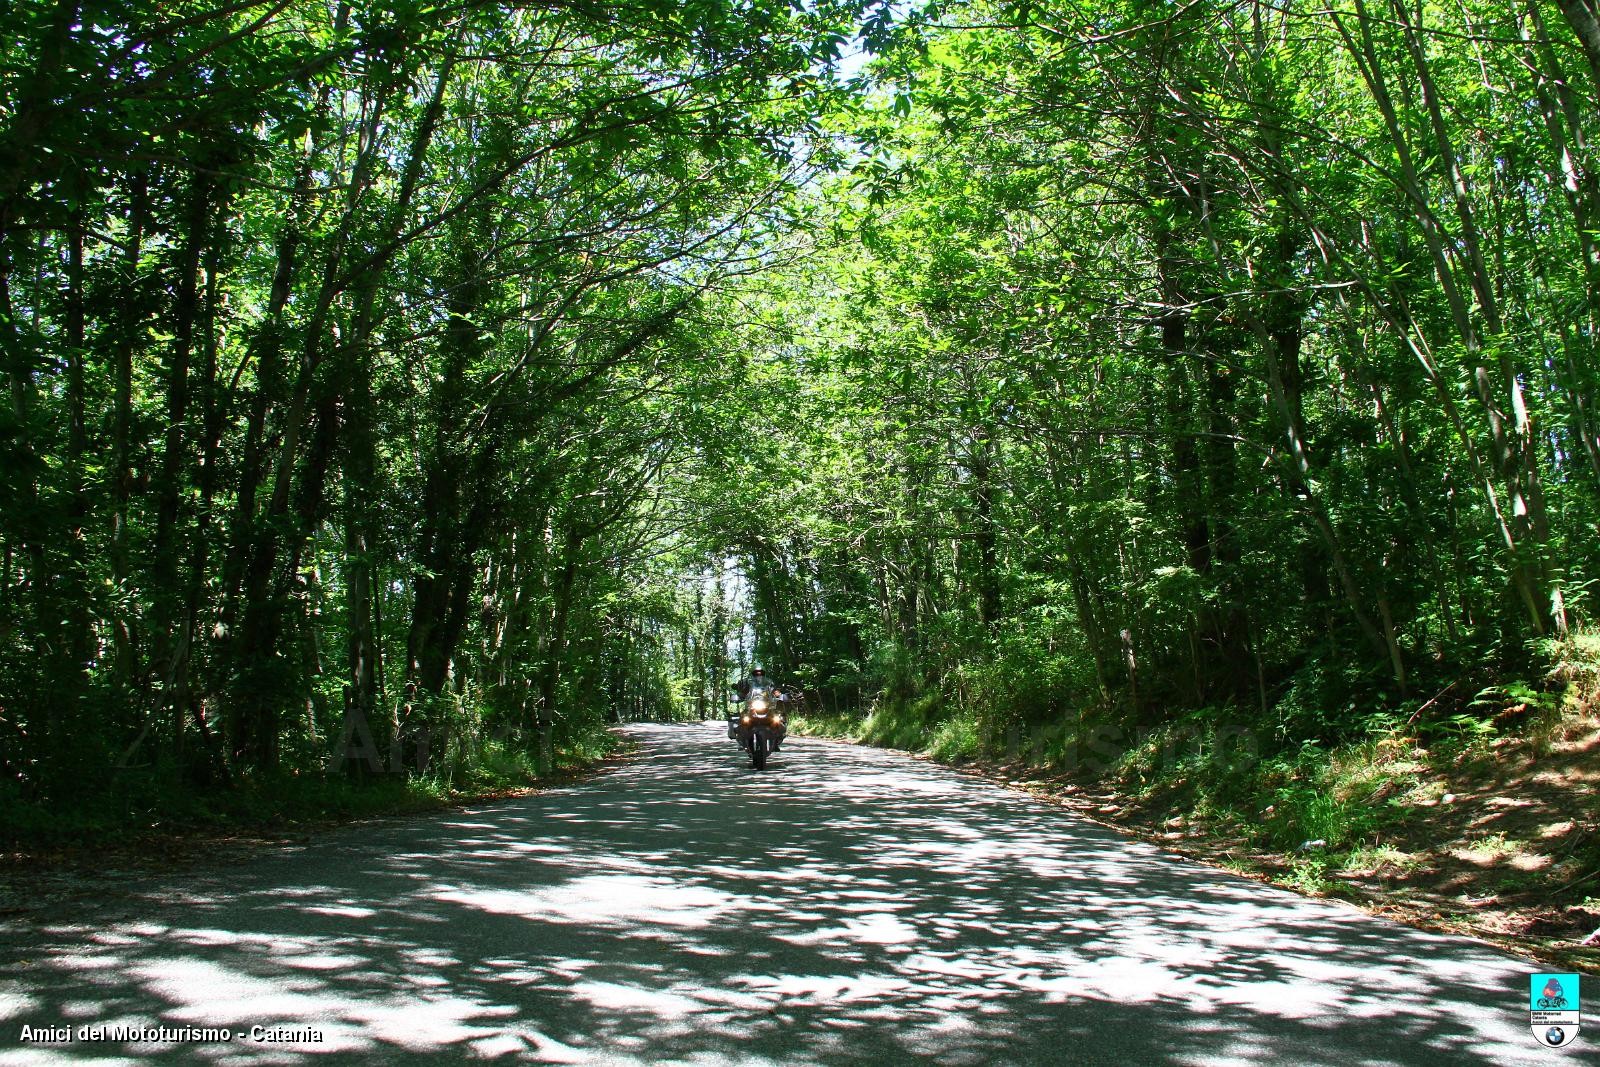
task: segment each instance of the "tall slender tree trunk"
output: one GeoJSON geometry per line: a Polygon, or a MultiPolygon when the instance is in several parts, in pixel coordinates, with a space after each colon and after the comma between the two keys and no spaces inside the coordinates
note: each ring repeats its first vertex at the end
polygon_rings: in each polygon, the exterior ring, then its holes
{"type": "Polygon", "coordinates": [[[157,682],[155,716],[165,719],[173,750],[181,756],[187,701],[187,673],[188,639],[183,620],[184,585],[181,574],[183,505],[194,449],[189,427],[190,403],[197,384],[191,379],[191,363],[201,312],[200,265],[211,235],[211,216],[214,205],[211,179],[197,172],[191,178],[183,242],[176,263],[173,339],[169,350],[165,381],[166,403],[164,441],[155,490],[156,526],[152,544],[152,621],[150,670],[157,682]]]}
{"type": "Polygon", "coordinates": [[[110,616],[117,692],[126,693],[138,673],[134,612],[130,610],[130,503],[133,486],[132,397],[134,352],[138,346],[141,307],[145,304],[140,270],[149,203],[147,175],[140,169],[131,180],[125,253],[120,265],[122,298],[118,310],[112,346],[113,372],[112,432],[110,482],[112,507],[109,554],[111,586],[110,616]]]}

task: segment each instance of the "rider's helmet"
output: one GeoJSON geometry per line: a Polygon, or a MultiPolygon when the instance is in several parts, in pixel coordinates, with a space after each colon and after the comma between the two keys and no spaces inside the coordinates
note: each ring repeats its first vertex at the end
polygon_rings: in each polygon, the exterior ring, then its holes
{"type": "Polygon", "coordinates": [[[757,666],[752,668],[752,676],[757,677],[763,677],[764,675],[763,667],[757,666]]]}

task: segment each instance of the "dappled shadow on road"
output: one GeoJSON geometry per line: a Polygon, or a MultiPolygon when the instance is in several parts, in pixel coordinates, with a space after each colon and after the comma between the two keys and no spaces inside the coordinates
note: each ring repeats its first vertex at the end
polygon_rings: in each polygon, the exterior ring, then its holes
{"type": "Polygon", "coordinates": [[[717,726],[641,727],[638,758],[580,786],[437,817],[351,828],[173,889],[155,889],[95,919],[7,930],[0,942],[0,1060],[28,1055],[16,1044],[21,1025],[312,1026],[321,1041],[28,1046],[61,1058],[154,1053],[174,1061],[287,1062],[307,1052],[381,1059],[515,1056],[560,1062],[845,1063],[935,1058],[942,1063],[1226,1062],[1377,1063],[1545,1062],[1518,1016],[1527,967],[1469,941],[1423,934],[1186,863],[1013,793],[892,754],[796,738],[762,775],[744,768],[717,726]]]}

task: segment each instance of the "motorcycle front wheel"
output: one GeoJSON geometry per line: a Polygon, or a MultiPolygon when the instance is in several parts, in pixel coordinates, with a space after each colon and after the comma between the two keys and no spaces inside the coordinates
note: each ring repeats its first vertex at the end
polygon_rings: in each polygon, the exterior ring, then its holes
{"type": "Polygon", "coordinates": [[[752,765],[754,769],[761,770],[765,768],[768,754],[764,748],[753,745],[750,752],[752,765]]]}

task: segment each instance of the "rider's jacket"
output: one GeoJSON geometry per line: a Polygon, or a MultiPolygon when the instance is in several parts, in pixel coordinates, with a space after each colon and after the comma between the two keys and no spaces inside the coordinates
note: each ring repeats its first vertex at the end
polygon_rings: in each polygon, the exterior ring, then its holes
{"type": "Polygon", "coordinates": [[[737,695],[736,699],[740,702],[747,700],[753,690],[771,690],[776,689],[771,682],[765,678],[756,678],[752,677],[741,680],[736,687],[737,695]]]}

